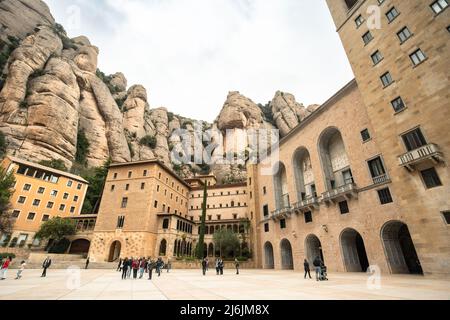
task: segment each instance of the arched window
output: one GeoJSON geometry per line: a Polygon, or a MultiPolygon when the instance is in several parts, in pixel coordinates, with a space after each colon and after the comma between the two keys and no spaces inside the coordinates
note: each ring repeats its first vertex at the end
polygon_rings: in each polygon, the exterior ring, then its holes
{"type": "Polygon", "coordinates": [[[283,163],[279,162],[275,167],[274,178],[274,183],[275,199],[276,209],[282,209],[290,207],[290,201],[289,199],[286,169],[283,163]]]}

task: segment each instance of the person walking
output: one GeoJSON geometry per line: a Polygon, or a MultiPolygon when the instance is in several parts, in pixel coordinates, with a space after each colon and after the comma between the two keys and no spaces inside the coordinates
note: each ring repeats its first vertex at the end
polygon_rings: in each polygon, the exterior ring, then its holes
{"type": "Polygon", "coordinates": [[[126,279],[127,275],[128,262],[128,258],[124,258],[126,259],[123,259],[122,264],[122,269],[121,267],[122,271],[122,280],[126,279]]]}
{"type": "Polygon", "coordinates": [[[202,271],[204,277],[206,275],[207,267],[207,260],[205,257],[202,261],[202,271]]]}
{"type": "Polygon", "coordinates": [[[168,259],[167,264],[167,273],[169,273],[169,270],[170,272],[172,266],[171,265],[171,261],[172,260],[168,259]]]}
{"type": "Polygon", "coordinates": [[[219,263],[220,276],[221,275],[223,275],[224,269],[224,260],[223,262],[222,258],[220,258],[219,263]]]}
{"type": "Polygon", "coordinates": [[[127,262],[127,278],[131,278],[132,268],[132,264],[134,260],[132,256],[127,262]]]}
{"type": "Polygon", "coordinates": [[[135,259],[135,261],[134,259],[132,263],[133,275],[133,279],[137,279],[137,276],[139,268],[139,260],[135,259]]]}
{"type": "Polygon", "coordinates": [[[4,280],[6,279],[6,275],[9,268],[10,264],[12,260],[12,257],[8,256],[6,260],[3,262],[2,262],[0,271],[1,277],[0,275],[0,280],[4,280]]]}
{"type": "Polygon", "coordinates": [[[25,260],[21,261],[20,267],[17,272],[15,280],[17,280],[21,278],[22,276],[23,271],[24,271],[26,266],[26,262],[24,261],[25,260]]]}
{"type": "Polygon", "coordinates": [[[216,258],[215,262],[216,274],[217,275],[219,275],[220,271],[220,266],[219,268],[220,263],[219,262],[220,260],[216,258]]]}
{"type": "Polygon", "coordinates": [[[320,280],[321,268],[321,264],[322,264],[321,260],[318,255],[313,262],[314,268],[315,266],[316,276],[316,281],[318,281],[320,280]]]}
{"type": "Polygon", "coordinates": [[[123,259],[121,258],[120,257],[119,261],[116,271],[122,271],[123,265],[123,259]]]}
{"type": "Polygon", "coordinates": [[[236,274],[239,275],[239,271],[240,265],[239,261],[236,257],[235,260],[235,264],[236,270],[236,274]]]}
{"type": "Polygon", "coordinates": [[[90,262],[90,259],[88,255],[85,266],[85,269],[89,269],[88,268],[90,262]]]}
{"type": "Polygon", "coordinates": [[[147,266],[147,268],[149,276],[148,280],[152,280],[152,274],[154,266],[154,263],[151,258],[149,258],[147,266]]]}
{"type": "Polygon", "coordinates": [[[164,262],[163,262],[161,257],[159,257],[156,264],[157,274],[158,272],[158,277],[160,277],[161,273],[161,269],[163,268],[164,262]]]}
{"type": "Polygon", "coordinates": [[[48,255],[47,257],[44,261],[42,265],[43,271],[41,277],[46,277],[47,273],[47,269],[51,267],[52,261],[48,255]]]}
{"type": "Polygon", "coordinates": [[[146,269],[146,259],[144,258],[142,258],[139,265],[139,279],[142,279],[145,271],[146,269]]]}
{"type": "Polygon", "coordinates": [[[308,274],[309,275],[309,279],[312,279],[310,272],[310,266],[308,261],[306,260],[308,259],[304,259],[304,269],[305,273],[304,278],[305,280],[308,274]]]}
{"type": "Polygon", "coordinates": [[[208,271],[209,267],[209,261],[208,257],[204,258],[206,259],[206,271],[208,271]]]}

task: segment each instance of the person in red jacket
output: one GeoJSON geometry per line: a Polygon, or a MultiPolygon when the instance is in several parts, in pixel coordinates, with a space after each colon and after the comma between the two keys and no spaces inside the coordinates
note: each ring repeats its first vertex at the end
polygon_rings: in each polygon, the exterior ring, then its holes
{"type": "Polygon", "coordinates": [[[12,260],[11,256],[10,258],[9,256],[3,263],[1,266],[1,268],[0,272],[1,276],[0,280],[5,280],[6,278],[6,274],[12,260]]]}
{"type": "Polygon", "coordinates": [[[139,261],[136,259],[134,259],[132,263],[133,277],[133,279],[137,279],[137,277],[139,266],[139,261]]]}

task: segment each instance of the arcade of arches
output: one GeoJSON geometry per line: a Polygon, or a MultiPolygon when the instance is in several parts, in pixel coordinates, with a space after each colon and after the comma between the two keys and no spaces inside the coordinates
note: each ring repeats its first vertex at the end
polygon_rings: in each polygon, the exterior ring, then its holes
{"type": "MultiPolygon", "coordinates": [[[[398,221],[390,221],[384,225],[381,231],[381,240],[384,247],[387,262],[392,274],[423,274],[419,259],[406,223],[398,221]]],[[[342,230],[339,241],[339,245],[341,252],[343,267],[346,272],[366,272],[370,265],[365,246],[364,239],[357,230],[350,228],[342,230]]],[[[296,265],[303,267],[303,260],[294,260],[292,252],[291,242],[286,239],[282,239],[279,243],[279,257],[276,257],[273,244],[269,241],[265,242],[263,249],[263,267],[266,269],[274,269],[276,264],[277,259],[281,270],[292,270],[296,265]]],[[[327,255],[323,253],[322,243],[318,236],[314,234],[309,234],[304,241],[304,251],[305,257],[312,266],[313,261],[318,257],[327,264],[327,255]]]]}

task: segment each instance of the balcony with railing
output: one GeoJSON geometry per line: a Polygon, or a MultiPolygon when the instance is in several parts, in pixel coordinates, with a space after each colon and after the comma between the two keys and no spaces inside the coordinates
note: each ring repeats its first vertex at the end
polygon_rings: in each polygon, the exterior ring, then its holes
{"type": "Polygon", "coordinates": [[[443,161],[443,155],[439,148],[436,144],[428,144],[418,148],[410,151],[400,156],[399,157],[399,164],[404,167],[411,171],[415,171],[415,165],[428,161],[431,161],[436,164],[443,161]]]}
{"type": "Polygon", "coordinates": [[[390,180],[390,176],[389,178],[388,174],[384,174],[374,177],[373,178],[373,182],[375,185],[378,184],[382,184],[388,182],[390,180]]]}
{"type": "Polygon", "coordinates": [[[319,208],[319,198],[315,196],[313,197],[305,198],[305,199],[301,201],[296,203],[293,205],[293,209],[294,211],[299,213],[301,212],[305,212],[315,210],[319,208]]]}
{"type": "Polygon", "coordinates": [[[271,212],[271,216],[273,220],[279,220],[287,218],[289,218],[291,213],[292,213],[292,208],[290,204],[289,195],[290,194],[285,194],[281,196],[281,203],[277,203],[277,208],[275,211],[271,212]]]}
{"type": "Polygon", "coordinates": [[[353,182],[348,182],[346,184],[326,192],[322,194],[322,196],[321,200],[325,203],[327,204],[337,202],[344,200],[349,200],[353,198],[357,198],[358,194],[357,185],[353,182]]]}

